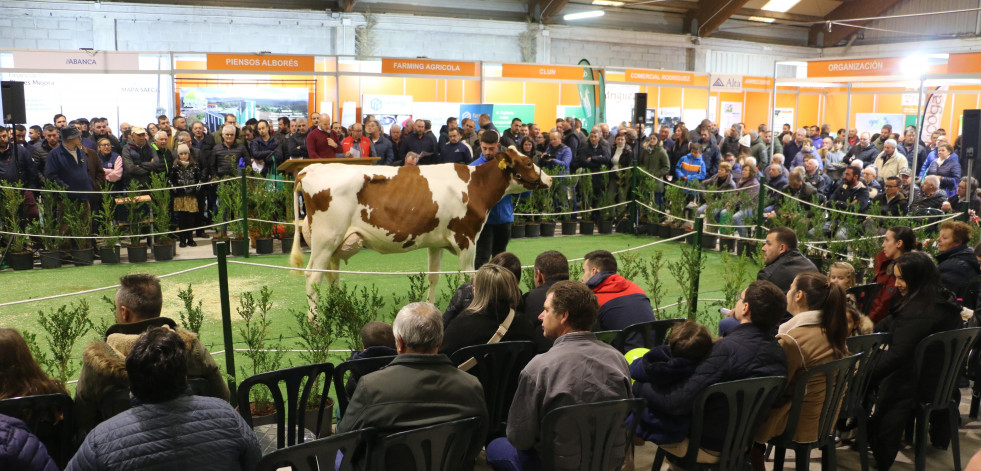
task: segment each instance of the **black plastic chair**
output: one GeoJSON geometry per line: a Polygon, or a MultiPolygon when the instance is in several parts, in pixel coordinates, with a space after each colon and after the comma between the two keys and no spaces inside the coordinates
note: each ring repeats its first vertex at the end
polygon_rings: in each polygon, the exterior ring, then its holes
{"type": "Polygon", "coordinates": [[[803,373],[797,380],[785,431],[782,435],[768,441],[775,448],[774,471],[783,470],[786,450],[789,448],[795,451],[796,470],[809,469],[809,461],[811,449],[822,449],[822,470],[832,470],[836,468],[835,426],[840,408],[847,388],[854,374],[856,365],[863,354],[859,353],[841,359],[828,362],[803,373]],[[825,393],[818,422],[816,441],[803,443],[793,440],[797,431],[804,400],[811,378],[818,378],[825,384],[825,393]]]}
{"type": "Polygon", "coordinates": [[[334,470],[338,451],[344,455],[337,471],[346,471],[355,469],[351,462],[357,457],[367,456],[370,451],[370,446],[376,434],[376,430],[372,427],[360,430],[349,432],[307,442],[277,450],[263,457],[259,462],[255,471],[274,471],[283,467],[288,467],[293,471],[311,471],[334,470]]]}
{"type": "Polygon", "coordinates": [[[612,346],[615,340],[620,332],[619,330],[611,330],[607,331],[601,331],[593,332],[596,336],[599,341],[603,342],[612,346]]]}
{"type": "Polygon", "coordinates": [[[932,334],[918,343],[915,353],[915,376],[917,385],[924,381],[924,371],[930,371],[930,378],[937,378],[930,382],[936,386],[927,397],[917,397],[915,404],[915,417],[916,425],[914,442],[915,458],[915,470],[926,470],[927,429],[931,412],[946,410],[950,415],[951,441],[955,471],[961,469],[958,433],[959,415],[958,403],[952,397],[970,349],[981,331],[981,328],[966,328],[932,334]],[[926,365],[927,355],[941,353],[941,361],[934,360],[926,365]]]}
{"type": "Polygon", "coordinates": [[[73,402],[70,395],[59,393],[5,399],[0,401],[0,413],[23,420],[31,430],[47,448],[48,454],[62,470],[75,453],[73,411],[73,402]]]}
{"type": "Polygon", "coordinates": [[[556,469],[556,451],[554,447],[557,435],[578,437],[578,441],[581,452],[580,471],[601,471],[619,468],[623,463],[626,453],[632,443],[635,423],[644,406],[644,399],[624,399],[559,407],[547,413],[542,421],[539,457],[544,470],[556,469]],[[621,456],[616,456],[618,447],[622,450],[621,456]]]}
{"type": "Polygon", "coordinates": [[[347,407],[353,395],[353,387],[349,396],[348,391],[348,387],[351,382],[356,380],[363,376],[378,370],[388,365],[391,361],[395,359],[395,356],[387,356],[383,357],[368,358],[346,361],[336,366],[333,372],[333,382],[336,395],[339,413],[339,417],[343,417],[347,407]]]}
{"type": "Polygon", "coordinates": [[[477,362],[468,372],[479,380],[483,388],[489,421],[485,443],[489,443],[492,439],[505,435],[507,418],[513,398],[517,389],[519,373],[536,354],[537,346],[533,341],[516,341],[470,346],[456,351],[449,357],[454,364],[459,365],[473,357],[477,362]]]}
{"type": "Polygon", "coordinates": [[[842,419],[853,418],[856,423],[856,444],[858,448],[862,471],[868,471],[869,467],[868,458],[868,422],[871,411],[866,399],[871,379],[871,373],[884,350],[891,340],[892,333],[878,333],[858,336],[848,337],[845,342],[850,353],[861,353],[855,373],[846,392],[839,416],[842,419]]]}
{"type": "MultiPolygon", "coordinates": [[[[718,383],[705,389],[694,398],[688,449],[684,457],[676,457],[659,446],[651,471],[659,471],[666,456],[670,462],[690,471],[703,470],[734,471],[743,471],[749,464],[749,453],[754,437],[754,432],[770,409],[785,386],[786,378],[782,376],[771,376],[718,383]],[[705,411],[706,403],[715,396],[721,396],[727,403],[728,416],[726,421],[722,447],[718,462],[712,463],[701,463],[697,461],[706,420],[705,411]]],[[[711,418],[715,424],[720,424],[718,417],[711,418]]]]}
{"type": "Polygon", "coordinates": [[[871,309],[872,304],[883,286],[881,283],[871,283],[863,285],[855,286],[847,290],[847,293],[855,296],[860,309],[863,314],[868,315],[871,309]]]}
{"type": "Polygon", "coordinates": [[[277,449],[304,442],[304,431],[307,427],[305,413],[314,387],[320,384],[320,379],[324,378],[324,386],[320,396],[316,427],[312,432],[319,437],[330,434],[331,426],[329,419],[327,424],[322,423],[334,368],[330,362],[293,367],[259,374],[247,378],[240,384],[237,393],[240,414],[250,426],[254,426],[250,406],[250,389],[263,384],[270,390],[276,412],[277,440],[277,449]],[[281,384],[285,384],[287,395],[284,401],[281,384]]]}
{"type": "Polygon", "coordinates": [[[481,446],[473,446],[475,435],[479,429],[480,420],[477,416],[420,428],[389,435],[377,440],[369,456],[370,470],[386,471],[395,469],[410,471],[453,471],[471,468],[481,446]]]}
{"type": "Polygon", "coordinates": [[[665,319],[639,323],[631,325],[621,330],[611,345],[618,350],[625,353],[628,339],[634,339],[638,336],[640,336],[644,348],[651,349],[664,343],[669,330],[678,322],[683,322],[687,319],[665,319]]]}

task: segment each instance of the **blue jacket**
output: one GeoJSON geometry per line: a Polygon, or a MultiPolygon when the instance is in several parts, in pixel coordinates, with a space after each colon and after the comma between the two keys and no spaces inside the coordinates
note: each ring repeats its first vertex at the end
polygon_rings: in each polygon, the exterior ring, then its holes
{"type": "Polygon", "coordinates": [[[957,154],[953,153],[941,164],[938,158],[931,162],[927,175],[936,175],[940,177],[940,189],[944,190],[949,198],[957,194],[957,187],[961,177],[961,166],[957,154]]]}
{"type": "MultiPolygon", "coordinates": [[[[707,358],[698,365],[689,379],[669,388],[655,388],[651,383],[636,382],[633,387],[634,396],[644,398],[647,402],[647,409],[657,417],[690,414],[695,396],[709,386],[722,382],[758,377],[787,375],[787,361],[782,348],[776,340],[775,332],[763,330],[751,323],[737,325],[726,333],[713,346],[707,358]]],[[[702,448],[721,452],[721,442],[726,430],[727,404],[724,398],[714,398],[705,405],[706,426],[703,433],[702,448]]]]}
{"type": "Polygon", "coordinates": [[[551,145],[548,146],[540,159],[541,166],[560,170],[559,174],[568,174],[569,172],[573,157],[571,148],[563,144],[554,149],[551,145]],[[544,157],[548,154],[548,158],[544,157]]]}
{"type": "MultiPolygon", "coordinates": [[[[512,223],[514,221],[512,197],[506,194],[491,210],[484,225],[512,223]]],[[[490,161],[481,154],[482,155],[468,165],[472,166],[478,166],[490,161]]]]}
{"type": "MultiPolygon", "coordinates": [[[[794,156],[789,169],[804,165],[805,152],[802,150],[794,156]]],[[[819,171],[824,171],[824,165],[823,160],[820,155],[813,149],[809,154],[815,158],[818,163],[818,167],[819,171]]]]}
{"type": "Polygon", "coordinates": [[[7,470],[30,471],[58,471],[58,467],[54,461],[49,455],[44,445],[28,428],[24,422],[19,419],[0,414],[0,469],[7,470]]]}
{"type": "Polygon", "coordinates": [[[675,169],[675,174],[679,179],[684,177],[690,182],[703,180],[706,176],[706,170],[705,161],[700,157],[695,158],[692,154],[688,154],[683,157],[679,161],[675,169]]]}
{"type": "MultiPolygon", "coordinates": [[[[918,176],[922,180],[926,176],[928,171],[930,167],[937,157],[937,151],[933,150],[928,153],[926,157],[922,162],[918,176]]],[[[908,160],[911,165],[912,161],[908,160]]]]}
{"type": "MultiPolygon", "coordinates": [[[[685,358],[673,357],[667,345],[661,345],[652,349],[643,356],[634,361],[630,366],[631,378],[637,382],[648,383],[653,389],[666,390],[675,387],[687,380],[694,372],[697,364],[691,360],[685,358]]],[[[678,415],[668,414],[656,415],[645,407],[636,428],[636,433],[646,441],[651,441],[658,444],[666,444],[682,442],[687,436],[691,425],[690,414],[682,414],[678,415]]]]}
{"type": "Polygon", "coordinates": [[[721,156],[719,148],[715,141],[710,136],[709,143],[702,143],[699,139],[698,143],[702,146],[702,153],[701,158],[707,167],[703,171],[704,174],[702,178],[703,180],[706,175],[713,175],[717,172],[719,164],[721,161],[721,156]]]}
{"type": "Polygon", "coordinates": [[[66,471],[158,468],[165,464],[166,469],[205,470],[253,470],[262,456],[254,431],[228,403],[220,399],[186,394],[167,402],[144,404],[133,398],[133,407],[101,423],[87,435],[76,454],[68,464],[66,471]]]}
{"type": "Polygon", "coordinates": [[[266,165],[274,166],[273,169],[283,161],[281,148],[282,142],[273,135],[268,141],[262,141],[261,137],[257,136],[249,143],[252,158],[256,160],[263,160],[266,165]]]}
{"type": "Polygon", "coordinates": [[[438,150],[436,137],[430,132],[424,133],[421,137],[414,132],[402,135],[399,152],[403,157],[410,152],[414,152],[420,154],[427,153],[428,155],[421,158],[418,164],[423,165],[438,163],[438,150]]]}
{"type": "Polygon", "coordinates": [[[442,146],[440,154],[442,164],[443,163],[455,163],[468,164],[473,160],[470,148],[461,140],[455,144],[448,142],[442,146]]]}
{"type": "MultiPolygon", "coordinates": [[[[89,173],[86,154],[81,146],[76,149],[77,161],[63,145],[59,145],[48,154],[44,174],[45,178],[54,182],[68,190],[81,191],[93,191],[94,187],[89,173]]],[[[71,193],[67,195],[73,199],[88,199],[93,195],[71,193]]]]}
{"type": "Polygon", "coordinates": [[[396,165],[394,149],[392,142],[384,136],[382,134],[377,141],[371,141],[375,148],[376,153],[380,160],[376,161],[375,165],[396,165]]]}

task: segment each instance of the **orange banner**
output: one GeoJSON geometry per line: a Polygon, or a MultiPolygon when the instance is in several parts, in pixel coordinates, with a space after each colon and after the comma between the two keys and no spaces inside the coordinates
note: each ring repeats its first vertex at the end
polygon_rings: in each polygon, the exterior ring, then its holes
{"type": "Polygon", "coordinates": [[[812,61],[807,63],[807,78],[833,77],[872,76],[880,76],[901,75],[901,58],[870,58],[868,59],[834,60],[824,61],[812,61]]]}
{"type": "Polygon", "coordinates": [[[947,73],[953,74],[966,73],[981,73],[981,53],[961,53],[959,54],[950,54],[949,57],[947,67],[947,73]]]}
{"type": "Polygon", "coordinates": [[[625,74],[625,82],[662,84],[683,85],[693,85],[695,76],[693,73],[685,72],[663,71],[632,69],[626,69],[625,74]]]}
{"type": "Polygon", "coordinates": [[[207,70],[214,70],[270,71],[287,71],[310,72],[314,71],[315,61],[314,56],[294,56],[259,54],[247,55],[207,54],[207,70]]]}
{"type": "Polygon", "coordinates": [[[475,77],[479,76],[477,63],[470,62],[443,61],[420,59],[392,59],[382,58],[382,73],[395,74],[431,75],[452,76],[458,76],[475,77]]]}
{"type": "Polygon", "coordinates": [[[742,88],[747,89],[764,89],[768,90],[772,89],[773,83],[773,78],[768,77],[743,76],[742,88]]]}
{"type": "Polygon", "coordinates": [[[502,77],[509,78],[534,78],[549,79],[572,80],[583,80],[584,72],[582,67],[527,64],[502,64],[502,77]]]}

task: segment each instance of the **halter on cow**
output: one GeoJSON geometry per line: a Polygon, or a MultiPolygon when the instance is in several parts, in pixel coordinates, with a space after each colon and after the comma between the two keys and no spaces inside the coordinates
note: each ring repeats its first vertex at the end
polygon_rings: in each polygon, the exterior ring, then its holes
{"type": "MultiPolygon", "coordinates": [[[[295,191],[303,196],[307,218],[295,221],[296,229],[309,244],[312,253],[306,268],[337,270],[341,260],[346,261],[363,247],[382,253],[400,253],[427,247],[429,272],[440,271],[443,248],[460,257],[460,271],[473,270],[476,242],[491,209],[507,194],[512,194],[549,187],[552,179],[527,157],[521,154],[512,146],[505,152],[499,152],[494,160],[476,167],[456,164],[392,167],[367,167],[338,164],[316,164],[308,166],[296,176],[295,191]]],[[[322,280],[324,272],[306,272],[307,292],[312,318],[315,288],[322,280]]],[[[303,261],[299,237],[295,237],[290,259],[292,267],[300,268],[303,261]]],[[[439,274],[429,274],[429,302],[434,301],[439,274]]],[[[299,198],[294,194],[294,214],[299,214],[299,198]]],[[[326,273],[328,281],[335,283],[338,273],[326,273]]]]}

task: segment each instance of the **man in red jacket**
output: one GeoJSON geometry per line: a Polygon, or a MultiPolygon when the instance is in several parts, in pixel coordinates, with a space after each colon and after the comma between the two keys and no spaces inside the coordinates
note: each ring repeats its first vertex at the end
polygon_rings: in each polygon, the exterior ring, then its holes
{"type": "Polygon", "coordinates": [[[370,139],[363,134],[363,126],[359,123],[354,123],[350,129],[351,135],[343,139],[341,146],[344,157],[351,158],[363,158],[377,156],[370,139]]]}
{"type": "MultiPolygon", "coordinates": [[[[639,286],[617,274],[617,260],[611,252],[604,250],[595,250],[584,256],[582,281],[596,294],[600,308],[598,316],[599,330],[621,330],[631,325],[655,320],[652,307],[646,294],[639,286]]],[[[638,335],[627,337],[626,350],[644,346],[643,339],[638,335]]]]}
{"type": "Polygon", "coordinates": [[[341,140],[338,134],[331,130],[331,122],[329,118],[326,114],[321,114],[319,118],[318,126],[307,134],[307,147],[309,159],[324,159],[337,157],[337,154],[342,153],[340,145],[341,140]]]}

